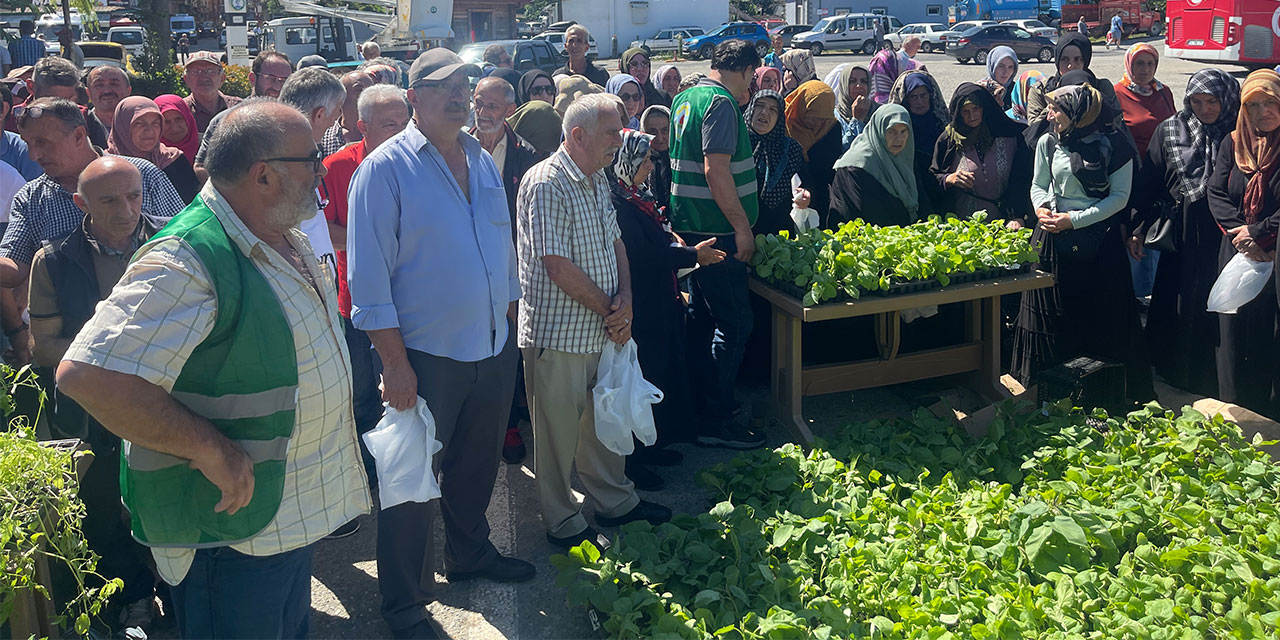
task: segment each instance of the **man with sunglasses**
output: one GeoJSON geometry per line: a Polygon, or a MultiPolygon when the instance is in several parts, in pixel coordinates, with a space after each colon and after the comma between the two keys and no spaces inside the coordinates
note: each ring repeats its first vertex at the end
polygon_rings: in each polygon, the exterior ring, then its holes
{"type": "MultiPolygon", "coordinates": [[[[486,513],[499,467],[499,453],[515,383],[517,355],[512,325],[520,290],[502,174],[482,145],[462,130],[471,114],[469,76],[479,76],[480,70],[443,47],[424,52],[410,68],[408,95],[416,121],[371,153],[357,169],[349,189],[348,270],[354,327],[367,332],[383,365],[383,400],[399,411],[413,408],[421,396],[436,421],[436,437],[443,446],[430,460],[439,477],[445,536],[444,571],[450,583],[477,578],[503,582],[527,581],[536,575],[532,564],[500,554],[490,539],[486,513]]],[[[433,505],[408,502],[379,511],[377,568],[383,615],[397,638],[437,638],[427,606],[434,599],[433,505]]]]}
{"type": "MultiPolygon", "coordinates": [[[[251,88],[251,97],[263,97],[278,98],[285,83],[293,72],[292,65],[287,55],[274,51],[265,51],[256,56],[251,66],[249,77],[251,88]]],[[[206,126],[198,128],[202,131],[201,145],[194,160],[194,169],[197,176],[202,182],[208,178],[203,166],[206,151],[226,111],[225,110],[213,116],[206,126]]],[[[191,95],[184,99],[191,102],[191,95]]],[[[237,98],[237,103],[241,100],[237,98]]]]}
{"type": "Polygon", "coordinates": [[[197,124],[197,130],[203,134],[214,116],[238,104],[241,98],[226,95],[219,90],[226,80],[225,69],[214,52],[200,51],[190,55],[185,63],[183,80],[190,93],[184,100],[191,109],[197,124]]]}

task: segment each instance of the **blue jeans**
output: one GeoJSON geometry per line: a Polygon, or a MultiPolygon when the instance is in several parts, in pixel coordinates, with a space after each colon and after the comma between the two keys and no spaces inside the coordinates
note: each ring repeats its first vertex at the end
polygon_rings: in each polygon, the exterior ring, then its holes
{"type": "Polygon", "coordinates": [[[1160,256],[1160,251],[1152,249],[1146,249],[1144,257],[1140,262],[1129,255],[1129,261],[1135,296],[1139,298],[1144,298],[1151,295],[1160,256]]]}
{"type": "MultiPolygon", "coordinates": [[[[357,434],[361,436],[375,428],[383,415],[383,408],[378,383],[381,369],[374,357],[371,342],[366,332],[354,328],[350,319],[343,319],[346,340],[352,363],[353,409],[357,434]]],[[[361,454],[371,487],[377,488],[375,461],[361,437],[359,437],[361,454]]]]}
{"type": "Polygon", "coordinates": [[[279,639],[308,637],[311,606],[311,572],[312,546],[302,548],[270,556],[250,556],[226,547],[197,550],[193,563],[186,577],[172,592],[181,638],[224,639],[279,639]]]}
{"type": "MultiPolygon", "coordinates": [[[[728,254],[722,263],[700,267],[690,275],[691,300],[689,320],[686,326],[691,351],[687,362],[696,385],[704,420],[711,424],[728,422],[737,406],[735,395],[736,380],[753,324],[753,315],[749,302],[747,283],[749,266],[733,258],[737,250],[733,234],[717,237],[716,247],[728,254]]],[[[687,233],[686,241],[692,244],[707,238],[687,233]]]]}

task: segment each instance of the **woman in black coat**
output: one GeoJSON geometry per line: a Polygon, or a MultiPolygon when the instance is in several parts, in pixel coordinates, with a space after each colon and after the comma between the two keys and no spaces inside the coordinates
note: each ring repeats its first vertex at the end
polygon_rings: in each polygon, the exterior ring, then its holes
{"type": "MultiPolygon", "coordinates": [[[[1280,219],[1280,74],[1266,69],[1250,73],[1241,90],[1242,107],[1235,131],[1222,142],[1208,189],[1209,209],[1224,233],[1219,254],[1219,267],[1225,267],[1238,253],[1253,261],[1273,261],[1280,219]]],[[[1257,297],[1239,308],[1237,314],[1219,314],[1219,338],[1217,352],[1219,399],[1241,405],[1273,419],[1280,419],[1277,389],[1280,369],[1280,341],[1277,337],[1278,310],[1275,286],[1270,282],[1257,297]]]]}
{"type": "Polygon", "coordinates": [[[1155,278],[1146,328],[1151,360],[1158,374],[1173,385],[1201,395],[1218,396],[1215,350],[1218,340],[1218,316],[1205,308],[1209,293],[1219,272],[1218,260],[1224,234],[1209,209],[1208,188],[1222,142],[1234,131],[1240,107],[1240,82],[1219,69],[1204,69],[1190,77],[1182,110],[1157,126],[1134,191],[1151,196],[1132,200],[1136,213],[1132,234],[1128,241],[1130,253],[1137,260],[1145,254],[1145,235],[1155,224],[1165,221],[1170,231],[1155,278]]]}
{"type": "Polygon", "coordinates": [[[945,190],[947,202],[939,208],[966,219],[978,211],[985,211],[989,219],[1002,219],[1015,222],[1016,226],[1031,226],[1034,216],[1030,196],[1034,159],[1022,136],[1024,126],[1009,119],[988,89],[976,83],[962,83],[955,91],[950,106],[951,121],[937,138],[933,149],[931,171],[941,189],[945,190]]]}
{"type": "Polygon", "coordinates": [[[684,301],[677,285],[677,270],[723,261],[725,253],[715,248],[713,238],[689,248],[671,230],[664,208],[660,207],[644,184],[653,168],[650,153],[651,134],[625,129],[610,172],[611,195],[628,258],[631,278],[633,317],[632,334],[637,346],[639,360],[646,379],[663,391],[664,400],[652,408],[659,440],[653,447],[638,448],[628,459],[628,475],[640,489],[659,490],[663,479],[644,464],[673,464],[679,461],[679,453],[662,449],[671,443],[692,440],[695,416],[685,364],[684,301]]]}

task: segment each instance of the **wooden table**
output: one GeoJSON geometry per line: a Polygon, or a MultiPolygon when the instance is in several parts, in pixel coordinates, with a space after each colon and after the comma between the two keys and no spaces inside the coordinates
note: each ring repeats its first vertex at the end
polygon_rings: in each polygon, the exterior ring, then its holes
{"type": "Polygon", "coordinates": [[[749,288],[772,304],[771,389],[783,420],[800,442],[809,446],[814,438],[803,417],[803,397],[870,388],[972,371],[970,386],[993,401],[1008,395],[1000,383],[1000,296],[1053,286],[1053,276],[1040,270],[1001,278],[961,284],[922,292],[888,296],[871,294],[857,300],[835,302],[805,307],[800,300],[754,277],[749,280],[749,288]],[[848,363],[804,366],[802,362],[802,323],[875,315],[875,336],[881,357],[848,363]],[[899,355],[901,310],[960,302],[965,303],[965,341],[956,345],[899,355]]]}

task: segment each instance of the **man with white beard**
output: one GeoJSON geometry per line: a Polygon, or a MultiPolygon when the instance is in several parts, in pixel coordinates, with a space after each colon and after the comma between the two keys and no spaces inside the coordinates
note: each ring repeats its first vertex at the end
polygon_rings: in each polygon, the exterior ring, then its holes
{"type": "Polygon", "coordinates": [[[197,198],[139,251],[118,284],[73,341],[58,369],[58,387],[123,441],[122,490],[136,540],[150,547],[159,573],[171,586],[181,637],[308,637],[312,545],[335,528],[370,510],[370,498],[352,418],[350,373],[334,284],[320,267],[298,224],[315,214],[315,190],[325,172],[307,118],[288,105],[263,101],[243,105],[228,114],[210,146],[206,164],[211,177],[197,198]]]}

